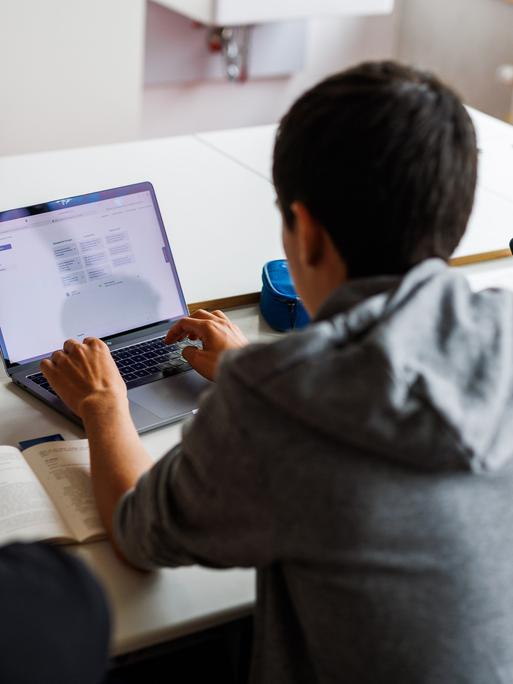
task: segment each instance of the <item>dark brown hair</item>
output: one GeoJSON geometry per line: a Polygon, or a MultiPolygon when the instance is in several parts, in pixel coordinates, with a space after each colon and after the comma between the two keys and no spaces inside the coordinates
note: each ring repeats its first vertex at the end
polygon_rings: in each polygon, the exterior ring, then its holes
{"type": "Polygon", "coordinates": [[[279,204],[286,224],[293,230],[294,219],[290,206],[295,201],[301,201],[328,232],[347,265],[351,277],[405,272],[415,264],[429,257],[449,258],[464,233],[472,209],[477,175],[477,153],[475,132],[470,117],[456,94],[431,74],[391,62],[364,64],[328,78],[301,96],[281,121],[275,144],[273,174],[279,204]]]}

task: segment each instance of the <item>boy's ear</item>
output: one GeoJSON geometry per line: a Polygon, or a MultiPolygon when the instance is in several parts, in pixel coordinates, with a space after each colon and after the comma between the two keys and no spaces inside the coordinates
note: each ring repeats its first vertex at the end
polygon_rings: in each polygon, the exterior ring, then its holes
{"type": "Polygon", "coordinates": [[[295,218],[294,230],[296,231],[296,237],[298,248],[298,256],[303,266],[311,267],[317,265],[322,257],[324,245],[324,235],[323,230],[316,219],[312,215],[306,206],[301,202],[295,202],[290,206],[295,218]]]}

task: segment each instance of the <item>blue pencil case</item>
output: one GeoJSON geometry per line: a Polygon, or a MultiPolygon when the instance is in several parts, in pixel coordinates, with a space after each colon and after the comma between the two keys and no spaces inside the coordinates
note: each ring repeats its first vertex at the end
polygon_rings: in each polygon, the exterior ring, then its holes
{"type": "Polygon", "coordinates": [[[263,267],[262,276],[262,288],[260,300],[260,308],[263,316],[267,323],[274,329],[282,332],[305,327],[309,322],[309,317],[299,297],[296,293],[289,271],[287,261],[282,259],[267,262],[263,267]]]}

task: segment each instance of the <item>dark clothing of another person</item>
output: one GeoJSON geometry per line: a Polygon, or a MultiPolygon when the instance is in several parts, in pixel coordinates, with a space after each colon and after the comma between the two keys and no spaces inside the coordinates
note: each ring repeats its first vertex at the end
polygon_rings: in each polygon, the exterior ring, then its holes
{"type": "Polygon", "coordinates": [[[132,562],[143,567],[200,563],[215,566],[254,566],[259,570],[252,680],[255,684],[485,684],[513,682],[513,294],[499,289],[473,293],[464,277],[434,258],[421,263],[403,277],[380,277],[350,281],[330,295],[311,327],[269,345],[253,345],[223,358],[216,385],[209,389],[180,446],[159,461],[125,497],[116,511],[117,544],[132,562]]]}
{"type": "Polygon", "coordinates": [[[0,682],[7,684],[97,684],[102,681],[106,669],[110,626],[107,606],[102,590],[82,563],[62,551],[45,544],[11,544],[0,549],[0,682]]]}

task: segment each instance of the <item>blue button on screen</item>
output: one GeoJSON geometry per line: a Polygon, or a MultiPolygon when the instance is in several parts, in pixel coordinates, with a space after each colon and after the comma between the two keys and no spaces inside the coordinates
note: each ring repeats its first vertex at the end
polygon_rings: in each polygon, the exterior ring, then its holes
{"type": "Polygon", "coordinates": [[[12,249],[12,244],[11,244],[7,243],[9,244],[4,244],[0,245],[0,251],[3,251],[12,249]]]}

